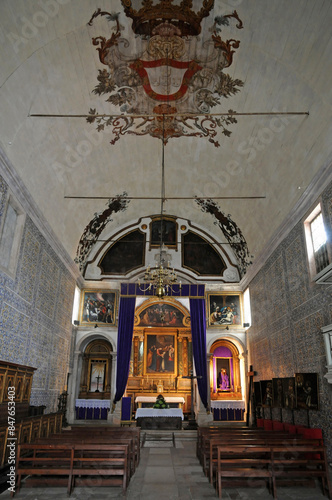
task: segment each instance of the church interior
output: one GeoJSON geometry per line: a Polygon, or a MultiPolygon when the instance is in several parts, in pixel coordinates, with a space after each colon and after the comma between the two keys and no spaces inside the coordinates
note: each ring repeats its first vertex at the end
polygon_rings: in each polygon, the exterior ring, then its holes
{"type": "Polygon", "coordinates": [[[43,0],[37,1],[5,0],[1,1],[0,142],[0,448],[2,469],[8,463],[9,407],[15,403],[15,426],[22,444],[68,427],[103,426],[157,430],[154,413],[159,395],[171,416],[163,422],[164,428],[191,431],[210,426],[291,426],[321,430],[329,463],[332,459],[332,94],[331,90],[332,6],[327,0],[278,0],[43,0]]]}

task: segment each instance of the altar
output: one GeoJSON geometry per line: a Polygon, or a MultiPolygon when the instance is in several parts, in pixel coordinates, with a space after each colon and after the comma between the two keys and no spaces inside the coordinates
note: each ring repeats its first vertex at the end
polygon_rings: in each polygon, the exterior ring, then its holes
{"type": "MultiPolygon", "coordinates": [[[[156,401],[156,396],[137,396],[135,400],[135,402],[138,406],[138,408],[147,408],[150,407],[151,409],[156,401]]],[[[170,407],[171,408],[182,408],[183,404],[185,403],[185,401],[184,397],[168,396],[164,396],[164,398],[166,402],[170,407]]]]}
{"type": "Polygon", "coordinates": [[[211,400],[211,409],[213,413],[213,417],[215,421],[244,421],[245,401],[227,400],[211,400]]]}
{"type": "Polygon", "coordinates": [[[110,400],[85,399],[76,399],[75,406],[76,418],[77,420],[81,419],[94,420],[107,420],[107,415],[110,409],[110,400]]]}
{"type": "Polygon", "coordinates": [[[149,429],[152,430],[181,430],[182,428],[183,412],[181,408],[160,409],[148,408],[138,408],[135,414],[135,418],[138,426],[145,430],[149,429]]]}

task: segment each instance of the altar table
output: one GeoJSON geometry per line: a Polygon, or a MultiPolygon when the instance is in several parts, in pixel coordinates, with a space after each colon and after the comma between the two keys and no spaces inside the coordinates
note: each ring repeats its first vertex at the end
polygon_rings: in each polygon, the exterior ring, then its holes
{"type": "Polygon", "coordinates": [[[165,430],[180,430],[182,427],[183,413],[181,408],[162,409],[144,408],[138,408],[135,414],[135,418],[137,422],[137,426],[141,427],[142,429],[165,430]]]}
{"type": "MultiPolygon", "coordinates": [[[[153,407],[153,405],[156,401],[156,396],[137,396],[134,402],[138,404],[138,408],[143,408],[141,407],[145,405],[143,404],[147,404],[152,407],[153,407]]],[[[185,402],[185,401],[184,397],[170,396],[164,396],[164,398],[167,404],[172,405],[177,405],[180,409],[185,402]]]]}
{"type": "Polygon", "coordinates": [[[85,399],[77,399],[75,403],[76,419],[85,419],[89,420],[96,419],[107,420],[107,414],[110,409],[110,400],[85,399]]]}
{"type": "Polygon", "coordinates": [[[245,401],[223,400],[211,400],[211,408],[213,412],[213,416],[215,421],[219,421],[223,420],[230,421],[243,421],[244,417],[245,405],[245,401]]]}

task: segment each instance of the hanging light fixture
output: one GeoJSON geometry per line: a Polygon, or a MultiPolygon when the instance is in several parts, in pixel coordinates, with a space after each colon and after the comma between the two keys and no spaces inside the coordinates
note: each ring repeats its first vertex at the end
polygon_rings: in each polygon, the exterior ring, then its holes
{"type": "Polygon", "coordinates": [[[163,219],[165,196],[165,176],[164,153],[164,114],[163,117],[163,128],[162,151],[161,194],[160,223],[160,246],[158,259],[159,261],[153,269],[149,265],[145,272],[143,280],[147,283],[141,284],[139,280],[138,284],[141,291],[148,291],[153,290],[156,296],[161,299],[171,291],[174,291],[173,285],[178,285],[180,290],[182,286],[181,281],[178,283],[177,275],[174,270],[170,266],[170,262],[166,260],[167,258],[167,254],[166,247],[163,242],[163,219]]]}

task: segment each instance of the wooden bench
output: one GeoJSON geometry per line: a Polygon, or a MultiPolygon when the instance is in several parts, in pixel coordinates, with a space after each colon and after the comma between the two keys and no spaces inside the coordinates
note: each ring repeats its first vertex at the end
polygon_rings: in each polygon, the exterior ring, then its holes
{"type": "Polygon", "coordinates": [[[216,462],[217,458],[216,451],[216,443],[218,442],[228,444],[237,443],[239,444],[244,443],[259,444],[257,445],[265,444],[268,439],[281,441],[286,440],[293,439],[293,436],[287,433],[280,433],[265,431],[259,432],[253,431],[255,432],[238,433],[226,432],[228,433],[221,432],[204,434],[201,440],[200,461],[206,475],[208,475],[209,464],[213,455],[212,452],[212,447],[214,447],[214,457],[216,462]]]}
{"type": "Polygon", "coordinates": [[[121,486],[124,493],[128,483],[128,444],[96,444],[88,443],[78,444],[52,443],[47,444],[39,443],[18,445],[16,477],[16,491],[20,491],[22,476],[30,476],[26,481],[27,486],[40,485],[40,479],[47,479],[47,485],[62,486],[67,484],[67,492],[70,496],[78,476],[82,484],[84,476],[97,476],[100,485],[110,485],[121,486]]]}
{"type": "Polygon", "coordinates": [[[199,428],[197,434],[197,456],[200,462],[203,463],[204,452],[209,448],[207,442],[213,437],[224,436],[237,438],[248,437],[266,437],[270,435],[273,436],[283,437],[287,438],[288,436],[293,435],[285,431],[268,431],[263,429],[243,428],[222,428],[211,427],[207,428],[199,428]]]}
{"type": "Polygon", "coordinates": [[[242,486],[248,483],[248,480],[255,480],[255,482],[249,481],[253,486],[257,486],[258,482],[268,483],[269,489],[274,495],[275,489],[273,481],[272,455],[271,448],[267,446],[241,445],[223,445],[217,447],[218,458],[217,461],[217,478],[216,485],[219,498],[222,498],[222,487],[224,482],[226,486],[242,486]]]}
{"type": "Polygon", "coordinates": [[[136,467],[140,460],[140,428],[128,428],[124,429],[123,427],[113,426],[72,426],[70,430],[64,430],[63,433],[69,432],[74,433],[82,434],[83,433],[95,436],[102,436],[114,434],[113,435],[118,438],[120,436],[126,438],[132,438],[134,441],[135,457],[135,461],[136,467]]]}
{"type": "Polygon", "coordinates": [[[256,486],[256,482],[250,481],[253,479],[268,482],[269,488],[273,494],[274,498],[277,498],[277,485],[286,484],[292,485],[297,479],[300,485],[309,480],[321,479],[323,492],[331,499],[332,494],[325,446],[317,445],[311,441],[307,444],[300,444],[290,441],[282,445],[274,444],[265,446],[243,445],[227,445],[223,444],[217,446],[217,473],[216,485],[219,498],[222,498],[222,486],[234,486],[243,485],[245,480],[247,485],[256,486]]]}
{"type": "Polygon", "coordinates": [[[295,480],[301,485],[305,479],[321,479],[323,492],[332,500],[332,492],[325,446],[315,444],[313,439],[310,443],[306,445],[299,443],[283,446],[272,446],[272,470],[275,480],[281,482],[282,479],[284,484],[294,484],[295,480]]]}
{"type": "Polygon", "coordinates": [[[129,477],[135,472],[136,466],[136,461],[135,442],[133,437],[124,437],[120,435],[107,434],[103,435],[92,435],[86,432],[82,433],[72,433],[66,431],[62,433],[53,435],[46,439],[40,439],[36,442],[43,444],[50,443],[83,444],[87,443],[92,444],[128,444],[128,460],[129,464],[128,471],[129,477]]]}
{"type": "Polygon", "coordinates": [[[205,457],[205,466],[204,473],[208,476],[211,483],[214,484],[214,478],[217,468],[217,459],[218,455],[217,450],[217,446],[238,446],[242,445],[247,446],[272,446],[277,445],[284,447],[292,446],[296,444],[309,446],[320,445],[319,441],[307,440],[300,438],[302,437],[295,438],[289,437],[289,439],[273,437],[258,438],[228,439],[212,439],[210,442],[209,453],[207,457],[205,457]]]}

